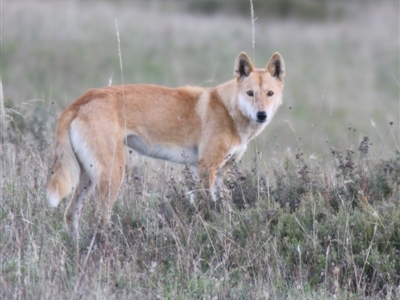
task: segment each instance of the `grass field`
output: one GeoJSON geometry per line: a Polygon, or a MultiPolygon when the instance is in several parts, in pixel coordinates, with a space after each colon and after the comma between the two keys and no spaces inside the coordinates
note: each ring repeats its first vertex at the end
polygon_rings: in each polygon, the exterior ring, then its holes
{"type": "Polygon", "coordinates": [[[189,13],[180,2],[78,1],[2,1],[0,77],[2,82],[4,104],[1,108],[1,161],[0,254],[0,297],[6,299],[329,299],[398,299],[400,295],[400,64],[399,2],[386,0],[341,4],[342,13],[315,20],[296,18],[281,19],[255,11],[255,46],[253,50],[251,20],[228,12],[210,15],[189,13]],[[212,86],[232,78],[234,60],[241,51],[246,51],[258,67],[263,67],[273,52],[279,51],[285,60],[286,68],[284,103],[265,132],[252,143],[248,152],[226,181],[233,195],[215,203],[205,198],[191,205],[187,193],[197,186],[187,168],[130,154],[126,178],[112,216],[112,225],[99,236],[95,234],[94,198],[85,210],[82,222],[82,239],[77,245],[67,234],[63,226],[64,201],[57,209],[49,209],[45,198],[44,186],[52,158],[54,130],[58,115],[71,102],[89,88],[124,83],[155,83],[169,86],[188,85],[212,86]]]}

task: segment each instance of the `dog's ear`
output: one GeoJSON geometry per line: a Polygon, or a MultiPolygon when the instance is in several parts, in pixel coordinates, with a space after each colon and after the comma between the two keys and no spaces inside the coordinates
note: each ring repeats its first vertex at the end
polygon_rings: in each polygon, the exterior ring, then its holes
{"type": "Polygon", "coordinates": [[[254,69],[252,64],[249,58],[246,53],[242,52],[243,53],[240,53],[236,60],[235,65],[234,74],[237,81],[241,81],[250,74],[253,70],[254,69]]]}
{"type": "Polygon", "coordinates": [[[266,67],[266,71],[268,72],[274,77],[278,80],[283,81],[283,80],[285,76],[285,68],[283,59],[281,55],[277,52],[272,55],[266,67]]]}

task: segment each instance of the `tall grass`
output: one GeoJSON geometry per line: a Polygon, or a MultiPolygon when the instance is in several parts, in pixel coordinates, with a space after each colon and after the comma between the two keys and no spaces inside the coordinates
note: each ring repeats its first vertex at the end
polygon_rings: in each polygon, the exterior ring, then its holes
{"type": "Polygon", "coordinates": [[[187,168],[180,169],[158,162],[144,162],[131,154],[124,185],[112,215],[112,224],[99,235],[95,234],[95,198],[89,201],[82,218],[82,239],[77,243],[71,240],[63,226],[63,213],[67,203],[63,202],[58,209],[50,209],[45,201],[43,187],[51,157],[51,149],[47,147],[39,152],[23,142],[3,145],[3,163],[0,249],[1,265],[0,294],[3,299],[41,298],[130,299],[134,298],[151,299],[226,298],[243,299],[276,298],[327,299],[335,296],[341,299],[357,299],[361,297],[396,299],[400,296],[398,288],[400,281],[400,205],[400,151],[393,159],[380,160],[370,156],[370,145],[367,137],[356,149],[332,149],[331,154],[335,161],[329,168],[303,156],[300,150],[293,156],[272,159],[268,171],[263,168],[258,156],[246,167],[239,163],[225,181],[230,195],[216,202],[198,197],[195,202],[191,201],[189,192],[197,185],[187,168]]]}
{"type": "Polygon", "coordinates": [[[0,296],[5,299],[55,298],[114,299],[216,299],[319,299],[400,298],[400,272],[400,181],[398,51],[398,3],[389,1],[358,6],[358,14],[352,15],[352,5],[341,21],[315,22],[257,18],[257,6],[255,1],[255,65],[262,66],[274,51],[281,51],[287,70],[284,105],[264,134],[255,141],[257,151],[251,149],[242,162],[238,162],[226,179],[227,195],[215,203],[200,196],[193,203],[189,195],[198,185],[187,166],[182,167],[154,160],[147,160],[130,152],[125,181],[113,211],[111,225],[98,236],[95,232],[94,199],[89,200],[82,217],[82,238],[77,244],[68,236],[62,221],[67,202],[54,209],[48,208],[43,190],[52,157],[55,122],[62,108],[88,88],[122,82],[120,63],[122,59],[124,82],[151,82],[172,86],[184,84],[213,85],[233,77],[233,60],[240,51],[252,52],[251,21],[234,16],[197,16],[185,14],[176,7],[157,2],[139,6],[126,3],[12,1],[3,3],[3,78],[5,103],[1,151],[0,259],[1,263],[0,296]],[[115,29],[116,19],[120,44],[115,29]]]}

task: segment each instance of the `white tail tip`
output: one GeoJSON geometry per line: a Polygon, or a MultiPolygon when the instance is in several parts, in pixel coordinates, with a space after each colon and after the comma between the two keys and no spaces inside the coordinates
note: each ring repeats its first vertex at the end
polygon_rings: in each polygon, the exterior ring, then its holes
{"type": "Polygon", "coordinates": [[[51,191],[48,191],[47,194],[48,202],[51,207],[57,207],[60,201],[59,195],[58,194],[51,191]]]}

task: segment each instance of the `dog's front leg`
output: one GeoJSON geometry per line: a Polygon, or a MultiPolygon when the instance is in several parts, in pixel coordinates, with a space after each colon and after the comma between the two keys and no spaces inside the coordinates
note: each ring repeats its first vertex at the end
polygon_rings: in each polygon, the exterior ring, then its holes
{"type": "Polygon", "coordinates": [[[224,136],[226,135],[216,136],[214,135],[208,142],[203,144],[200,148],[200,157],[198,165],[199,173],[199,177],[204,191],[209,191],[213,200],[215,201],[219,198],[219,194],[221,190],[220,186],[222,182],[221,177],[220,171],[224,166],[230,157],[229,153],[232,146],[232,141],[224,136]],[[218,141],[217,143],[214,141],[218,141]]]}
{"type": "Polygon", "coordinates": [[[199,174],[200,182],[203,193],[210,192],[213,201],[217,201],[217,195],[216,195],[218,188],[217,188],[215,183],[217,175],[218,168],[215,166],[208,166],[204,163],[200,163],[199,166],[199,174]]]}

